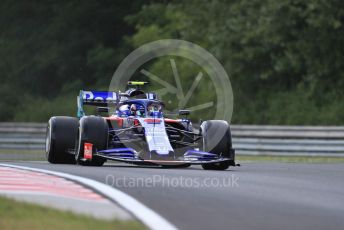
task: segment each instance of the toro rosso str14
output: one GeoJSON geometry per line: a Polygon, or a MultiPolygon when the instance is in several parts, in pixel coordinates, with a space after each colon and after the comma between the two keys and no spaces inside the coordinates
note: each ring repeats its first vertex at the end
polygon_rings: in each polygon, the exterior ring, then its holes
{"type": "Polygon", "coordinates": [[[168,167],[187,167],[193,164],[199,165],[208,170],[224,170],[231,166],[235,166],[235,152],[232,146],[230,127],[226,121],[218,120],[202,121],[199,130],[195,131],[191,122],[187,117],[190,112],[186,110],[179,110],[180,119],[169,119],[164,116],[164,103],[158,99],[156,93],[146,93],[138,87],[145,82],[129,82],[128,85],[136,85],[136,88],[128,89],[125,93],[115,92],[81,91],[77,99],[78,113],[76,118],[56,116],[51,118],[48,122],[46,140],[46,156],[49,163],[76,164],[88,166],[101,166],[108,160],[118,161],[140,165],[158,165],[168,167]],[[107,116],[86,115],[84,105],[96,106],[99,114],[103,113],[107,116]]]}

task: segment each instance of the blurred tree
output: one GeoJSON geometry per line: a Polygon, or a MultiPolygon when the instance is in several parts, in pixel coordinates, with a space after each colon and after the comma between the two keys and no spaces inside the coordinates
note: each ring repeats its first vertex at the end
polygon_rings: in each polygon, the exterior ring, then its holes
{"type": "MultiPolygon", "coordinates": [[[[128,51],[122,39],[123,35],[129,35],[134,31],[132,27],[125,23],[123,19],[126,15],[134,13],[141,9],[142,5],[151,1],[139,0],[134,2],[123,0],[116,1],[106,0],[100,2],[95,0],[80,1],[76,0],[46,1],[2,0],[0,4],[0,54],[1,88],[1,93],[12,100],[1,102],[0,120],[12,120],[29,102],[33,106],[39,106],[37,102],[43,103],[58,102],[62,100],[54,100],[55,97],[66,97],[60,94],[64,88],[64,94],[73,94],[72,102],[80,87],[90,88],[101,87],[108,84],[115,69],[119,62],[128,51]]],[[[31,115],[31,120],[40,120],[49,118],[45,111],[37,109],[36,113],[43,113],[39,116],[31,115]]],[[[55,107],[62,107],[64,103],[55,105],[55,107]]],[[[71,114],[75,111],[71,111],[67,114],[71,114]]]]}
{"type": "MultiPolygon", "coordinates": [[[[65,108],[64,101],[74,102],[75,92],[81,88],[106,88],[114,70],[120,61],[135,48],[150,41],[167,38],[184,39],[202,46],[216,56],[228,72],[234,89],[235,105],[233,123],[280,124],[344,124],[344,95],[342,89],[344,85],[344,2],[339,0],[228,0],[150,1],[146,0],[132,1],[91,0],[83,1],[72,0],[54,1],[21,1],[1,0],[0,5],[0,71],[1,120],[26,120],[22,113],[36,111],[28,120],[43,120],[48,118],[52,110],[58,114],[75,112],[65,108]],[[44,110],[33,110],[41,105],[44,110]]],[[[156,74],[166,74],[166,81],[173,81],[170,60],[151,63],[146,67],[156,74]]],[[[178,65],[182,82],[191,83],[197,69],[182,61],[178,65]]],[[[196,93],[200,101],[209,96],[200,89],[196,93]]],[[[151,87],[160,88],[157,83],[151,87]]]]}
{"type": "Polygon", "coordinates": [[[283,0],[279,1],[271,0],[240,0],[222,1],[218,0],[206,1],[193,0],[189,1],[176,1],[168,5],[152,4],[142,9],[142,11],[128,20],[135,23],[137,31],[131,39],[132,43],[137,46],[152,39],[163,38],[178,38],[188,40],[201,45],[211,51],[223,64],[229,73],[234,89],[235,103],[239,105],[235,107],[234,116],[234,122],[241,123],[316,124],[344,124],[344,120],[340,120],[344,111],[337,108],[342,108],[344,96],[342,90],[344,79],[343,67],[344,41],[344,3],[339,0],[283,0]]]}

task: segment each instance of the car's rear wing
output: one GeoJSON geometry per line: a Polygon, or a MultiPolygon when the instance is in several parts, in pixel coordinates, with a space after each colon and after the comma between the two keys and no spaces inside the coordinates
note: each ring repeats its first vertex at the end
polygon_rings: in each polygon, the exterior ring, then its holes
{"type": "Polygon", "coordinates": [[[95,91],[85,91],[81,90],[79,95],[77,98],[77,102],[78,110],[77,115],[79,118],[85,115],[85,113],[83,107],[84,105],[103,106],[109,106],[107,105],[111,104],[115,105],[119,103],[120,97],[118,92],[95,91]]]}
{"type": "MultiPolygon", "coordinates": [[[[87,91],[81,90],[79,95],[77,98],[77,107],[78,105],[77,117],[82,118],[80,117],[85,116],[84,107],[84,105],[88,105],[102,107],[107,107],[110,105],[116,106],[120,103],[119,102],[127,100],[133,97],[130,94],[118,92],[98,91],[87,91]]],[[[152,92],[148,92],[150,93],[142,93],[146,95],[145,96],[144,98],[152,100],[156,100],[157,99],[157,95],[152,92]]]]}

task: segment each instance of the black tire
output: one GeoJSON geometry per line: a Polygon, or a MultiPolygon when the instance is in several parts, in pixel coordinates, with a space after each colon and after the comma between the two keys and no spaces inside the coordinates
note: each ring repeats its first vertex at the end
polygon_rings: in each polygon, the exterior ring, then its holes
{"type": "Polygon", "coordinates": [[[46,158],[50,163],[57,164],[75,164],[75,160],[74,155],[68,152],[74,148],[75,144],[75,137],[77,133],[79,125],[79,121],[77,118],[69,117],[52,117],[49,121],[47,126],[46,139],[46,158]]]}
{"type": "Polygon", "coordinates": [[[232,161],[229,161],[211,164],[202,164],[203,169],[208,170],[225,170],[229,168],[229,166],[234,165],[234,152],[232,148],[232,144],[230,128],[226,121],[216,120],[209,120],[211,121],[206,121],[202,123],[201,127],[201,131],[203,138],[203,142],[201,147],[203,151],[213,153],[223,157],[229,158],[233,159],[232,161]]]}
{"type": "Polygon", "coordinates": [[[83,160],[84,146],[85,143],[89,143],[93,144],[93,148],[92,153],[93,154],[98,150],[103,150],[107,149],[108,139],[108,125],[105,119],[101,117],[93,116],[90,116],[81,118],[80,123],[79,129],[76,136],[75,159],[78,164],[86,166],[102,166],[106,161],[106,159],[96,156],[92,156],[92,160],[83,160]]]}

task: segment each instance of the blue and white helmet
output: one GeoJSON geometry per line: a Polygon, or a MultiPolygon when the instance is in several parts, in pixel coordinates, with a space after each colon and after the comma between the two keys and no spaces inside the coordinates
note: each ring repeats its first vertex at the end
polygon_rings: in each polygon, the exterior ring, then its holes
{"type": "Polygon", "coordinates": [[[129,116],[130,114],[130,112],[129,105],[125,104],[127,105],[123,105],[119,107],[119,116],[129,116]]]}

